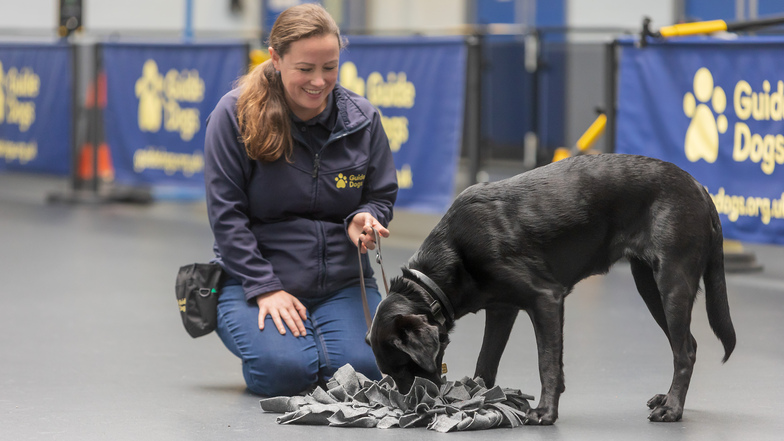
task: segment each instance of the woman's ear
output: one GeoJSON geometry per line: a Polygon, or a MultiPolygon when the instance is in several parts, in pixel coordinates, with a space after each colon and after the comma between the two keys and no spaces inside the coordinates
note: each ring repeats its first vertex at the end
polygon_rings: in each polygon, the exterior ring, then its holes
{"type": "Polygon", "coordinates": [[[280,72],[280,60],[281,58],[277,52],[270,46],[268,49],[273,65],[276,71],[280,72]]]}

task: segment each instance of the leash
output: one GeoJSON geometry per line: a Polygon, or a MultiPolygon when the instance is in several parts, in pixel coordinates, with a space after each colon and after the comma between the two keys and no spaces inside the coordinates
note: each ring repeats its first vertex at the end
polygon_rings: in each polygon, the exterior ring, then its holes
{"type": "MultiPolygon", "coordinates": [[[[366,291],[364,279],[364,274],[362,262],[362,254],[361,252],[362,242],[359,238],[357,245],[359,265],[361,290],[365,319],[369,332],[372,322],[366,291]]],[[[373,229],[374,238],[376,245],[376,262],[380,265],[386,293],[387,297],[389,294],[389,288],[383,265],[381,253],[381,246],[380,235],[376,229],[373,229]]]]}

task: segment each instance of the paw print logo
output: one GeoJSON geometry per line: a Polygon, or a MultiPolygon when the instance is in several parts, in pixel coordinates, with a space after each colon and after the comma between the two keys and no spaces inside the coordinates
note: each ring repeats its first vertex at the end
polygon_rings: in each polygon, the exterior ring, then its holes
{"type": "Polygon", "coordinates": [[[727,104],[726,94],[722,88],[714,85],[713,77],[710,71],[703,67],[696,71],[693,82],[693,92],[686,93],[683,100],[683,107],[685,115],[691,119],[685,138],[684,146],[687,159],[692,162],[702,159],[709,163],[715,162],[718,156],[719,142],[719,134],[726,133],[728,126],[727,116],[723,115],[727,104]]]}
{"type": "Polygon", "coordinates": [[[335,179],[336,183],[336,187],[340,189],[341,188],[346,188],[347,178],[341,172],[335,179]]]}

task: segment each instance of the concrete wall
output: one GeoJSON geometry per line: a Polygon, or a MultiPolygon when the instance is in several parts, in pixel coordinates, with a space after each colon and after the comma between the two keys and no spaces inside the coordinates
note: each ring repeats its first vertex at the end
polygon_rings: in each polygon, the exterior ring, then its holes
{"type": "Polygon", "coordinates": [[[640,26],[645,16],[649,16],[657,27],[672,24],[676,18],[676,0],[668,0],[655,1],[647,0],[567,0],[566,11],[566,25],[573,27],[611,27],[624,28],[640,26]]]}
{"type": "Polygon", "coordinates": [[[402,30],[414,30],[429,33],[442,31],[450,33],[461,27],[466,22],[466,0],[460,0],[373,0],[368,0],[368,28],[383,32],[392,32],[402,30]]]}
{"type": "MultiPolygon", "coordinates": [[[[181,33],[185,22],[185,0],[84,0],[84,23],[87,31],[103,34],[114,32],[161,32],[169,34],[181,33]]],[[[453,32],[465,23],[469,0],[366,0],[367,27],[382,32],[409,30],[431,33],[445,30],[453,32]]],[[[648,15],[659,25],[670,24],[675,18],[677,0],[566,0],[566,25],[580,27],[627,27],[641,23],[643,16],[648,15]]],[[[243,0],[244,12],[236,15],[229,10],[229,0],[193,0],[193,23],[196,34],[259,35],[261,19],[261,0],[243,0]]],[[[58,0],[0,0],[0,33],[27,31],[52,32],[56,29],[58,14],[58,0]]],[[[338,0],[325,0],[327,7],[334,10],[339,4],[338,0]]],[[[518,2],[522,11],[524,2],[518,2]]]]}
{"type": "MultiPolygon", "coordinates": [[[[182,35],[185,23],[185,0],[83,0],[84,13],[83,22],[86,33],[102,35],[116,33],[132,35],[164,35],[168,37],[182,35]]],[[[193,27],[196,36],[218,36],[252,38],[259,35],[261,4],[259,0],[243,0],[244,9],[241,14],[234,14],[229,10],[229,0],[193,0],[193,27]]],[[[58,26],[59,12],[57,0],[0,0],[0,34],[23,34],[54,35],[58,26]]]]}
{"type": "Polygon", "coordinates": [[[21,30],[54,31],[57,26],[58,15],[57,2],[52,0],[27,0],[23,2],[11,0],[0,0],[0,31],[7,32],[17,32],[21,30]]]}

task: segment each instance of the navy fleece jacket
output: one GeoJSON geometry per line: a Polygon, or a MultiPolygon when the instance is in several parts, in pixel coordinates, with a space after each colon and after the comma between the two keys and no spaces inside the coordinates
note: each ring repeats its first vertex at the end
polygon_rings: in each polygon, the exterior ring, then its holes
{"type": "MultiPolygon", "coordinates": [[[[325,145],[315,145],[306,124],[292,124],[294,147],[290,163],[284,158],[266,163],[249,159],[239,134],[236,105],[240,90],[234,89],[222,98],[207,120],[205,146],[205,179],[208,215],[215,239],[214,254],[229,275],[241,282],[248,300],[264,293],[282,289],[300,298],[322,298],[342,288],[360,284],[356,245],[351,243],[346,230],[348,223],[357,212],[370,212],[384,227],[389,225],[398,189],[394,164],[386,135],[382,127],[379,112],[365,99],[336,84],[332,94],[335,125],[325,145]]],[[[376,287],[367,254],[363,258],[367,285],[376,287]]]]}

